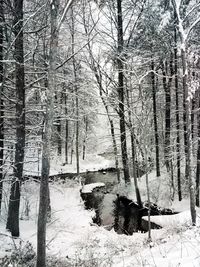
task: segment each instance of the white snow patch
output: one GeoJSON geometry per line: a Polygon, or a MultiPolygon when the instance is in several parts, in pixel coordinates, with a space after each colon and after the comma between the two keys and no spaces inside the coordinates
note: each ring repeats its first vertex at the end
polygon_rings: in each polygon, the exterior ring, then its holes
{"type": "Polygon", "coordinates": [[[106,187],[105,186],[105,184],[103,183],[92,183],[90,184],[84,185],[81,191],[83,193],[92,193],[92,191],[96,188],[106,187]]]}

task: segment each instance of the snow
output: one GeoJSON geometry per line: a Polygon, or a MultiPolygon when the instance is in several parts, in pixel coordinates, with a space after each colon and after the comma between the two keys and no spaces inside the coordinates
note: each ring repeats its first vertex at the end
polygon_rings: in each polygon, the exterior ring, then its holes
{"type": "MultiPolygon", "coordinates": [[[[106,169],[111,167],[115,167],[114,160],[110,159],[105,159],[104,157],[94,154],[87,154],[87,158],[84,160],[80,159],[80,173],[86,172],[89,171],[97,171],[100,169],[106,169]]],[[[27,175],[40,175],[41,167],[41,151],[36,148],[30,148],[28,150],[27,148],[25,167],[24,165],[25,172],[23,172],[27,175]],[[39,158],[39,163],[38,161],[39,158]]],[[[56,155],[55,157],[51,159],[50,176],[66,173],[73,173],[75,174],[77,172],[75,164],[64,164],[63,158],[56,155]]],[[[77,160],[73,159],[73,163],[77,160]]]]}
{"type": "MultiPolygon", "coordinates": [[[[190,214],[189,210],[182,212],[178,214],[173,215],[155,216],[151,216],[151,222],[155,223],[161,226],[162,227],[177,227],[177,225],[190,225],[191,220],[190,215],[190,214]]],[[[146,216],[144,216],[143,219],[147,221],[148,221],[148,217],[146,216]]]]}
{"type": "Polygon", "coordinates": [[[92,193],[92,191],[96,188],[106,187],[105,186],[105,184],[103,183],[93,183],[85,185],[84,185],[82,189],[81,190],[82,193],[92,193]]]}
{"type": "MultiPolygon", "coordinates": [[[[181,202],[175,201],[172,207],[181,213],[168,216],[152,216],[150,220],[164,227],[162,229],[152,230],[152,240],[148,243],[148,233],[135,233],[131,236],[123,235],[119,235],[112,230],[108,231],[103,228],[96,225],[92,222],[94,211],[84,209],[84,204],[80,197],[80,191],[81,187],[78,182],[66,179],[65,183],[55,182],[50,184],[50,188],[52,212],[52,217],[47,227],[47,255],[67,261],[70,266],[97,266],[101,267],[108,266],[116,267],[149,266],[165,267],[186,266],[200,266],[200,224],[199,220],[200,210],[197,209],[198,218],[196,227],[191,227],[191,223],[189,207],[189,200],[185,199],[181,202]]],[[[24,220],[20,220],[20,239],[15,240],[11,238],[9,233],[5,231],[6,217],[5,212],[2,214],[0,222],[0,259],[5,255],[10,255],[15,248],[20,246],[21,241],[32,243],[36,251],[37,222],[37,218],[39,198],[39,183],[27,181],[22,189],[22,198],[20,212],[20,218],[24,216],[25,200],[29,200],[30,209],[29,219],[24,220]]],[[[159,181],[155,176],[153,171],[149,176],[150,184],[154,185],[153,192],[159,190],[158,195],[154,195],[160,203],[169,203],[164,199],[168,194],[168,190],[165,183],[167,174],[163,170],[159,181]],[[166,194],[161,194],[166,190],[166,194]]],[[[84,188],[90,191],[97,186],[104,186],[104,183],[95,183],[84,188]]],[[[135,197],[131,186],[127,189],[129,194],[135,197]]],[[[139,183],[141,189],[145,183],[142,177],[139,183]]]]}
{"type": "Polygon", "coordinates": [[[158,30],[160,33],[169,22],[171,17],[171,16],[170,12],[167,11],[163,14],[161,22],[158,28],[158,30]]]}

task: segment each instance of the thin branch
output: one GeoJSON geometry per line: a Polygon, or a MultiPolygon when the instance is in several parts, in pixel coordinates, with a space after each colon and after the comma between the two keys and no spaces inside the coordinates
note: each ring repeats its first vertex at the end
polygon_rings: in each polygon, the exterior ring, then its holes
{"type": "Polygon", "coordinates": [[[196,19],[190,27],[186,35],[186,41],[188,39],[190,34],[193,29],[200,21],[200,17],[196,19]]]}
{"type": "Polygon", "coordinates": [[[75,0],[69,0],[65,5],[65,7],[62,15],[57,27],[58,32],[59,31],[61,26],[63,22],[70,7],[74,1],[75,0]]]}
{"type": "Polygon", "coordinates": [[[84,48],[95,38],[98,33],[97,33],[89,40],[88,41],[88,42],[84,44],[84,45],[71,55],[61,64],[56,68],[56,70],[62,67],[63,66],[69,61],[76,55],[84,48]]]}
{"type": "Polygon", "coordinates": [[[199,6],[200,8],[200,3],[199,3],[191,9],[186,15],[183,20],[184,22],[188,17],[189,16],[190,16],[193,11],[195,11],[199,6]]]}

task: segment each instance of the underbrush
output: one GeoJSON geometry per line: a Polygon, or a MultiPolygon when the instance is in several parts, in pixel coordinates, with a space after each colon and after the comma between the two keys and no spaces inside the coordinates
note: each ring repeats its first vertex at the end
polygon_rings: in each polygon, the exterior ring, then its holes
{"type": "Polygon", "coordinates": [[[30,267],[34,266],[33,263],[36,254],[31,243],[29,242],[23,243],[25,242],[20,241],[19,246],[15,246],[15,249],[10,253],[6,255],[2,258],[0,260],[0,266],[3,267],[19,267],[17,266],[24,267],[30,267]]]}

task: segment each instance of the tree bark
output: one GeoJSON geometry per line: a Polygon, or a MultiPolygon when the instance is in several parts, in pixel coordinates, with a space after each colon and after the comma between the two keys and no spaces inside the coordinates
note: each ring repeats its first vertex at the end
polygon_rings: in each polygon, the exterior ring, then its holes
{"type": "Polygon", "coordinates": [[[152,70],[151,74],[152,90],[153,105],[153,109],[154,127],[155,142],[156,154],[156,174],[158,178],[160,175],[160,164],[159,147],[159,137],[158,132],[157,115],[156,98],[156,89],[154,67],[154,62],[152,59],[151,66],[151,70],[152,70]]]}
{"type": "Polygon", "coordinates": [[[197,120],[197,136],[198,140],[197,155],[197,160],[196,177],[196,204],[199,208],[200,204],[199,195],[200,177],[200,110],[199,112],[200,108],[200,95],[198,92],[198,107],[199,111],[198,109],[197,120]]]}
{"type": "MultiPolygon", "coordinates": [[[[188,146],[187,141],[187,129],[186,122],[187,124],[186,119],[186,97],[184,89],[183,89],[183,122],[184,138],[184,143],[185,155],[187,158],[187,150],[188,146]]],[[[186,175],[186,179],[188,175],[187,172],[187,161],[186,164],[186,169],[185,171],[186,175]]],[[[184,84],[183,83],[183,88],[184,88],[184,84]]]]}
{"type": "Polygon", "coordinates": [[[59,0],[53,0],[50,5],[50,21],[51,25],[50,46],[49,57],[48,80],[48,89],[46,93],[46,105],[45,124],[43,136],[42,159],[42,171],[41,175],[40,196],[39,211],[38,220],[37,243],[37,267],[46,267],[46,226],[48,209],[49,195],[49,191],[48,184],[49,180],[50,160],[50,144],[52,133],[53,122],[54,116],[54,94],[56,86],[56,60],[58,44],[58,35],[57,22],[59,6],[59,0]]]}
{"type": "MultiPolygon", "coordinates": [[[[66,118],[65,127],[65,163],[67,164],[69,163],[68,154],[69,133],[69,122],[68,118],[67,118],[66,118]]],[[[67,91],[65,94],[65,114],[66,116],[67,117],[68,113],[68,109],[67,105],[68,103],[67,98],[68,100],[67,95],[67,91]]]]}
{"type": "MultiPolygon", "coordinates": [[[[56,120],[57,130],[57,141],[58,147],[56,148],[58,148],[57,152],[58,156],[62,156],[62,128],[61,119],[60,115],[58,115],[56,120]]],[[[62,92],[60,93],[58,92],[55,94],[56,96],[57,103],[56,104],[61,107],[62,105],[63,98],[63,94],[62,92]]]]}
{"type": "Polygon", "coordinates": [[[73,65],[74,85],[75,97],[76,115],[76,164],[77,174],[79,175],[80,170],[79,155],[79,98],[78,93],[77,76],[77,69],[75,57],[74,55],[75,51],[75,31],[74,18],[73,7],[71,7],[71,35],[72,41],[71,39],[72,45],[72,59],[73,65]]]}
{"type": "Polygon", "coordinates": [[[1,213],[2,200],[3,190],[3,159],[4,155],[3,151],[4,147],[4,103],[2,95],[3,89],[4,66],[3,63],[3,39],[4,33],[3,29],[4,15],[4,9],[3,5],[4,1],[2,0],[0,0],[0,215],[1,213]]]}
{"type": "Polygon", "coordinates": [[[174,32],[174,40],[175,44],[174,53],[174,62],[175,80],[175,84],[176,102],[176,151],[177,169],[177,176],[178,192],[178,196],[180,202],[182,200],[181,181],[181,175],[180,162],[181,158],[180,151],[180,127],[179,108],[179,94],[178,75],[178,65],[177,46],[177,31],[175,27],[174,32]]]}
{"type": "Polygon", "coordinates": [[[186,127],[187,147],[186,162],[187,170],[187,175],[189,180],[190,200],[190,207],[192,220],[192,224],[195,225],[196,223],[196,219],[195,200],[195,196],[194,187],[192,179],[192,170],[191,166],[192,162],[192,148],[191,129],[191,115],[190,100],[188,84],[187,64],[187,60],[185,48],[184,50],[182,46],[181,50],[181,54],[183,71],[183,89],[185,93],[186,104],[186,110],[185,108],[186,114],[186,127]]]}
{"type": "Polygon", "coordinates": [[[14,45],[15,49],[15,57],[16,65],[15,63],[16,102],[16,137],[15,154],[14,171],[14,175],[11,186],[11,190],[9,204],[7,223],[6,228],[11,232],[12,236],[19,237],[19,215],[20,197],[20,193],[21,183],[23,172],[24,155],[25,141],[25,85],[24,62],[24,52],[23,29],[23,0],[14,0],[14,29],[15,41],[14,45]]]}
{"type": "Polygon", "coordinates": [[[74,147],[74,140],[75,136],[76,124],[74,124],[72,128],[73,128],[71,138],[71,151],[70,160],[70,164],[74,163],[73,162],[74,147]]]}
{"type": "Polygon", "coordinates": [[[184,30],[182,22],[177,4],[175,0],[172,0],[172,3],[175,15],[177,29],[179,33],[181,44],[181,57],[183,73],[182,75],[183,87],[183,91],[185,102],[185,125],[186,129],[185,130],[187,146],[186,157],[186,175],[188,179],[189,184],[190,200],[190,208],[192,223],[194,226],[196,223],[196,216],[195,201],[195,197],[194,186],[192,176],[192,148],[191,127],[191,106],[190,108],[192,98],[190,90],[188,86],[188,76],[187,55],[187,50],[186,45],[187,41],[185,37],[184,30]]]}
{"type": "Polygon", "coordinates": [[[61,130],[61,120],[59,116],[57,119],[57,131],[58,145],[58,156],[61,156],[62,154],[62,145],[61,130]]]}
{"type": "Polygon", "coordinates": [[[171,54],[170,65],[169,63],[170,73],[171,78],[170,76],[167,82],[167,77],[166,77],[168,73],[168,64],[166,60],[166,62],[162,64],[163,81],[163,85],[165,93],[165,146],[164,150],[165,158],[165,164],[168,171],[169,171],[170,167],[170,144],[171,118],[171,86],[173,71],[173,63],[172,65],[173,59],[171,54]]]}
{"type": "Polygon", "coordinates": [[[135,190],[137,202],[141,209],[143,207],[141,199],[141,197],[138,185],[137,179],[137,175],[136,156],[136,151],[135,138],[134,129],[132,121],[131,109],[129,99],[129,92],[127,87],[126,89],[127,101],[128,113],[129,127],[131,139],[131,146],[132,158],[133,174],[135,190]]]}
{"type": "Polygon", "coordinates": [[[85,134],[83,142],[83,150],[82,159],[85,160],[86,152],[86,146],[88,131],[88,120],[87,116],[88,115],[84,116],[85,131],[85,134]]]}
{"type": "Polygon", "coordinates": [[[196,102],[195,95],[193,99],[192,98],[192,103],[191,118],[191,137],[193,141],[194,139],[194,124],[195,122],[194,117],[194,113],[196,102]]]}
{"type": "Polygon", "coordinates": [[[118,73],[118,89],[119,109],[120,130],[121,147],[122,159],[122,160],[124,175],[125,182],[128,183],[130,182],[129,168],[128,163],[128,154],[127,150],[126,133],[125,115],[124,102],[124,76],[123,72],[124,68],[123,63],[123,48],[124,44],[123,35],[123,28],[122,7],[122,0],[117,0],[117,22],[118,42],[118,53],[117,57],[118,73]]]}

